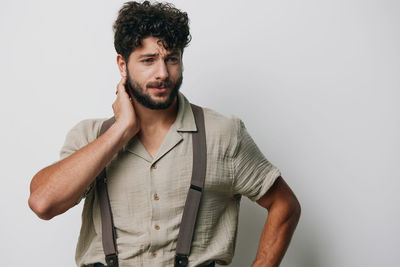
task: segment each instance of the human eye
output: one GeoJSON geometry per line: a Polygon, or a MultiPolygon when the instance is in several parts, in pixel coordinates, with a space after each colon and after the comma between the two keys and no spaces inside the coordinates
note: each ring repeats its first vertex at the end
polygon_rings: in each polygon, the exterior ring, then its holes
{"type": "Polygon", "coordinates": [[[170,63],[175,64],[179,63],[179,58],[177,57],[169,57],[168,59],[167,57],[167,62],[170,63]]]}
{"type": "Polygon", "coordinates": [[[145,64],[150,64],[154,62],[154,59],[152,58],[146,58],[140,61],[145,64]]]}

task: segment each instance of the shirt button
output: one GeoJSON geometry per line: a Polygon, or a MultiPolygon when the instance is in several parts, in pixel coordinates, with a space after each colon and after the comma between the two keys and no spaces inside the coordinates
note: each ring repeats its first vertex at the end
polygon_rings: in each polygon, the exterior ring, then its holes
{"type": "Polygon", "coordinates": [[[160,226],[156,224],[154,227],[157,231],[158,230],[160,229],[160,226]]]}
{"type": "Polygon", "coordinates": [[[159,196],[156,194],[154,194],[154,200],[159,200],[159,196]]]}
{"type": "Polygon", "coordinates": [[[155,253],[154,251],[152,254],[152,257],[156,257],[157,255],[156,251],[155,253]]]}
{"type": "Polygon", "coordinates": [[[152,169],[156,169],[157,168],[156,164],[155,164],[151,166],[152,169]]]}

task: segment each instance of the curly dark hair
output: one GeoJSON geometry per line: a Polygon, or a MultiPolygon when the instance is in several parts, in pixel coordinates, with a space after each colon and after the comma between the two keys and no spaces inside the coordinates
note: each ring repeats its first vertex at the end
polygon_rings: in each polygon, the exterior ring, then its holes
{"type": "Polygon", "coordinates": [[[160,37],[163,46],[167,49],[180,49],[183,53],[183,49],[188,45],[191,40],[191,36],[189,30],[189,20],[186,12],[181,11],[169,3],[155,3],[151,4],[148,0],[141,3],[131,1],[125,3],[118,13],[118,17],[113,26],[114,34],[114,45],[117,53],[122,55],[125,60],[128,61],[129,56],[136,48],[141,46],[142,39],[148,37],[160,37]]]}

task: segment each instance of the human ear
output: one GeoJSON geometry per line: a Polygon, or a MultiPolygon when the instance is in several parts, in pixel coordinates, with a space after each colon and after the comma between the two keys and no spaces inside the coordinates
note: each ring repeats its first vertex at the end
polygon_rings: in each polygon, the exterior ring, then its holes
{"type": "Polygon", "coordinates": [[[122,55],[118,54],[117,57],[117,63],[121,76],[123,77],[127,76],[127,69],[126,64],[127,64],[125,60],[122,55]]]}

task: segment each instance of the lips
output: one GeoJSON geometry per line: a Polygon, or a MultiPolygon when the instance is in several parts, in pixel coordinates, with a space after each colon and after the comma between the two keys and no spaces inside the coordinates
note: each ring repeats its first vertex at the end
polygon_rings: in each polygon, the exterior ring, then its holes
{"type": "Polygon", "coordinates": [[[151,87],[153,88],[148,88],[153,90],[160,93],[165,92],[167,91],[167,87],[151,87]]]}

